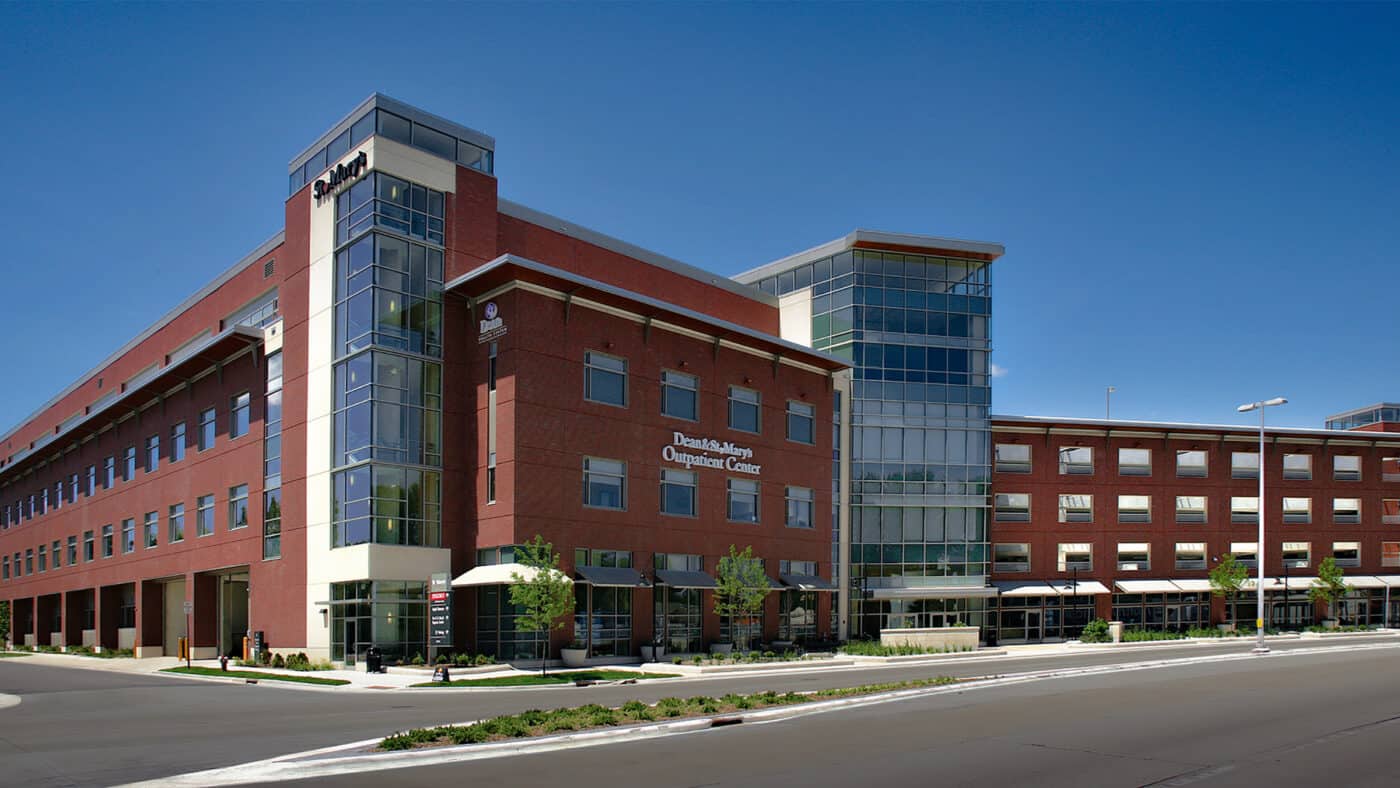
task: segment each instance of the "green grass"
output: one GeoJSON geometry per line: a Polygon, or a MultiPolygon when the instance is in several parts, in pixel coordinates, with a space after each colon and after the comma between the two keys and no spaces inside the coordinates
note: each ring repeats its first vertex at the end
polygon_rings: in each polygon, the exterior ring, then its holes
{"type": "Polygon", "coordinates": [[[21,657],[28,656],[29,654],[25,652],[10,652],[0,651],[0,658],[21,657]]]}
{"type": "Polygon", "coordinates": [[[629,671],[603,670],[587,670],[548,674],[544,677],[537,674],[454,680],[449,683],[437,682],[414,683],[413,687],[495,687],[518,686],[537,686],[569,684],[582,680],[608,681],[612,680],[670,678],[676,677],[680,674],[645,673],[629,671]]]}
{"type": "Polygon", "coordinates": [[[223,671],[216,668],[198,667],[177,667],[164,669],[160,671],[177,674],[251,679],[335,686],[350,684],[349,680],[325,678],[311,676],[276,674],[257,671],[237,670],[223,671]]]}

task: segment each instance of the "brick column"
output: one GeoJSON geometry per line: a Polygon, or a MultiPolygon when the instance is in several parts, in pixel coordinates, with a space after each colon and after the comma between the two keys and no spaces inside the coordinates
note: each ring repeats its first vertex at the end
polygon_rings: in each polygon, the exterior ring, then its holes
{"type": "Polygon", "coordinates": [[[193,648],[192,655],[193,659],[211,659],[217,657],[219,613],[218,587],[220,579],[217,575],[201,574],[189,574],[186,578],[187,599],[193,602],[191,642],[193,648]]]}
{"type": "Polygon", "coordinates": [[[161,654],[163,645],[163,619],[164,587],[160,582],[138,581],[136,587],[136,642],[137,656],[149,656],[161,654]]]}
{"type": "Polygon", "coordinates": [[[73,591],[63,592],[63,633],[65,646],[69,648],[83,644],[82,629],[87,598],[91,592],[90,588],[73,591]]]}

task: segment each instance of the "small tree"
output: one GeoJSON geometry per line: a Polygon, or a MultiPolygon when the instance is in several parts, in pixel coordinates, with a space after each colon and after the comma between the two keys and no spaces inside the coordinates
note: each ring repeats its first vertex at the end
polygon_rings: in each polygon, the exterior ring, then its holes
{"type": "Polygon", "coordinates": [[[1235,606],[1234,602],[1248,578],[1248,571],[1246,567],[1238,563],[1233,554],[1227,554],[1210,570],[1209,579],[1212,594],[1225,599],[1230,607],[1232,627],[1237,624],[1235,606]]]}
{"type": "Polygon", "coordinates": [[[1329,618],[1336,619],[1334,608],[1335,602],[1346,595],[1350,588],[1346,582],[1342,570],[1337,567],[1334,557],[1328,555],[1318,565],[1318,576],[1308,588],[1308,596],[1311,602],[1323,602],[1327,604],[1329,618]]]}
{"type": "MultiPolygon", "coordinates": [[[[714,591],[714,611],[718,615],[729,619],[731,635],[736,633],[735,620],[740,619],[747,623],[760,614],[770,587],[762,565],[759,561],[753,558],[751,545],[740,552],[731,544],[728,555],[720,558],[717,568],[717,585],[714,591]]],[[[747,635],[742,642],[735,645],[740,651],[747,650],[747,635]]]]}
{"type": "Polygon", "coordinates": [[[564,618],[573,614],[575,609],[575,597],[571,582],[559,568],[560,556],[553,551],[551,543],[544,542],[539,534],[533,540],[516,547],[517,562],[534,570],[527,577],[512,571],[510,591],[511,604],[521,607],[523,612],[515,617],[516,630],[540,633],[544,635],[544,650],[541,667],[542,675],[546,675],[549,650],[549,635],[552,630],[564,628],[564,618]]]}
{"type": "Polygon", "coordinates": [[[0,646],[7,642],[10,636],[10,601],[0,601],[0,646]]]}

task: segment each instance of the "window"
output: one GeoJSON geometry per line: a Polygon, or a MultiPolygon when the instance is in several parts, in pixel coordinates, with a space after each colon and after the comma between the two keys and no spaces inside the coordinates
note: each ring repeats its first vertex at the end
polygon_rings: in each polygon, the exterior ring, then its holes
{"type": "Polygon", "coordinates": [[[78,564],[78,545],[76,536],[69,536],[67,539],[67,564],[71,566],[78,564]]]}
{"type": "Polygon", "coordinates": [[[1150,543],[1119,543],[1117,547],[1117,569],[1121,571],[1150,571],[1150,543]]]}
{"type": "Polygon", "coordinates": [[[112,489],[115,485],[115,470],[116,466],[114,457],[107,457],[104,461],[104,489],[112,489]]]}
{"type": "Polygon", "coordinates": [[[1361,457],[1353,455],[1335,455],[1333,459],[1333,478],[1337,481],[1359,481],[1361,477],[1361,457]]]}
{"type": "Polygon", "coordinates": [[[1381,467],[1382,481],[1387,482],[1393,482],[1400,481],[1400,457],[1381,457],[1381,467]]]}
{"type": "Polygon", "coordinates": [[[1283,515],[1283,523],[1306,524],[1311,522],[1311,499],[1307,497],[1284,497],[1282,501],[1283,515]]]}
{"type": "Polygon", "coordinates": [[[1259,499],[1255,497],[1236,496],[1231,498],[1231,523],[1257,523],[1259,515],[1259,499]]]}
{"type": "Polygon", "coordinates": [[[1063,475],[1092,475],[1094,471],[1093,460],[1093,449],[1089,447],[1061,447],[1059,451],[1059,473],[1063,475]]]}
{"type": "Polygon", "coordinates": [[[1143,495],[1118,495],[1118,523],[1151,523],[1151,497],[1143,495]]]}
{"type": "Polygon", "coordinates": [[[1256,542],[1232,542],[1230,548],[1230,552],[1235,558],[1237,563],[1243,566],[1252,567],[1257,567],[1257,555],[1258,547],[1256,542]]]}
{"type": "Polygon", "coordinates": [[[1281,550],[1283,565],[1288,568],[1307,568],[1310,564],[1310,542],[1283,542],[1281,550]]]}
{"type": "Polygon", "coordinates": [[[1030,522],[1030,495],[1025,493],[996,493],[994,499],[994,519],[998,522],[1030,522]]]}
{"type": "Polygon", "coordinates": [[[27,548],[25,552],[26,575],[32,575],[35,573],[34,558],[34,552],[33,548],[27,548]]]}
{"type": "Polygon", "coordinates": [[[1175,570],[1206,570],[1206,543],[1175,543],[1175,570]]]}
{"type": "Polygon", "coordinates": [[[1205,523],[1207,519],[1207,498],[1203,496],[1176,496],[1176,523],[1194,524],[1205,523]]]}
{"type": "Polygon", "coordinates": [[[84,561],[89,562],[93,561],[95,557],[95,538],[94,531],[89,530],[84,532],[84,544],[83,548],[84,552],[84,561]]]}
{"type": "Polygon", "coordinates": [[[122,481],[127,482],[134,480],[137,470],[137,454],[136,447],[132,446],[126,448],[123,457],[123,472],[122,481]]]}
{"type": "Polygon", "coordinates": [[[97,465],[89,465],[87,471],[87,487],[86,494],[89,498],[94,496],[97,488],[97,465]]]}
{"type": "Polygon", "coordinates": [[[1289,480],[1310,480],[1312,476],[1312,456],[1307,454],[1291,454],[1285,453],[1283,457],[1283,478],[1289,480]]]}
{"type": "Polygon", "coordinates": [[[229,438],[234,439],[248,433],[250,418],[250,393],[244,392],[233,397],[231,401],[229,431],[229,438]]]}
{"type": "Polygon", "coordinates": [[[1333,522],[1340,524],[1355,524],[1360,522],[1360,513],[1361,503],[1359,498],[1333,498],[1333,522]]]}
{"type": "Polygon", "coordinates": [[[1151,450],[1138,448],[1119,448],[1119,475],[1124,476],[1151,476],[1151,450]]]}
{"type": "Polygon", "coordinates": [[[69,503],[76,503],[79,497],[80,481],[80,473],[74,473],[70,476],[69,485],[69,503]]]}
{"type": "Polygon", "coordinates": [[[1059,498],[1059,522],[1066,523],[1085,523],[1094,521],[1092,507],[1093,495],[1061,494],[1059,498]]]}
{"type": "Polygon", "coordinates": [[[759,509],[759,482],[750,480],[729,479],[727,485],[727,519],[734,522],[758,523],[760,518],[759,509]]]}
{"type": "MultiPolygon", "coordinates": [[[[169,505],[167,514],[168,534],[168,542],[173,543],[183,542],[185,535],[185,507],[183,503],[169,505]]],[[[207,503],[209,518],[209,533],[212,533],[212,496],[205,496],[198,499],[201,505],[207,503]]],[[[207,535],[207,533],[200,533],[198,527],[198,516],[197,519],[197,536],[207,535]]]]}
{"type": "Polygon", "coordinates": [[[814,527],[813,516],[813,491],[807,488],[788,486],[785,492],[786,511],[785,520],[785,527],[810,529],[814,527]]]}
{"type": "Polygon", "coordinates": [[[109,524],[102,526],[102,555],[103,559],[112,557],[114,553],[114,536],[113,525],[109,524]]]}
{"type": "Polygon", "coordinates": [[[661,469],[661,513],[680,516],[696,516],[697,473],[690,471],[661,469]]]}
{"type": "Polygon", "coordinates": [[[1382,523],[1387,525],[1400,524],[1400,499],[1384,499],[1381,501],[1382,511],[1382,523]]]}
{"type": "Polygon", "coordinates": [[[693,421],[698,420],[698,378],[692,375],[667,370],[663,370],[661,378],[662,394],[661,406],[663,415],[693,421]]]}
{"type": "Polygon", "coordinates": [[[150,473],[155,472],[159,466],[160,448],[160,439],[159,435],[152,435],[147,438],[145,444],[145,472],[150,473]]]}
{"type": "Polygon", "coordinates": [[[213,407],[200,413],[198,428],[198,450],[202,452],[211,449],[215,446],[216,434],[216,411],[213,407]]]}
{"type": "Polygon", "coordinates": [[[1345,568],[1360,567],[1360,543],[1352,541],[1346,542],[1332,542],[1332,553],[1336,566],[1345,568]]]}
{"type": "Polygon", "coordinates": [[[1030,572],[1030,545],[1026,543],[1011,543],[1009,544],[995,544],[993,551],[993,572],[1030,572]]]}
{"type": "Polygon", "coordinates": [[[62,566],[62,544],[61,540],[53,540],[50,549],[52,568],[57,569],[62,566]]]}
{"type": "Polygon", "coordinates": [[[492,392],[497,390],[498,369],[498,342],[491,342],[489,345],[488,368],[488,391],[492,392]]]}
{"type": "Polygon", "coordinates": [[[230,531],[246,527],[248,523],[248,485],[244,484],[229,488],[229,506],[228,527],[230,531]]]}
{"type": "Polygon", "coordinates": [[[45,546],[41,544],[38,548],[38,573],[44,573],[47,569],[47,551],[45,546]]]}
{"type": "Polygon", "coordinates": [[[1390,541],[1381,543],[1381,565],[1384,567],[1400,567],[1400,542],[1390,541]]]}
{"type": "Polygon", "coordinates": [[[280,558],[281,510],[281,487],[277,487],[264,490],[263,539],[263,559],[280,558]]]}
{"type": "Polygon", "coordinates": [[[486,499],[488,504],[496,503],[497,499],[497,468],[493,465],[487,468],[486,476],[487,488],[486,499]]]}
{"type": "Polygon", "coordinates": [[[1199,478],[1208,476],[1208,461],[1206,452],[1197,450],[1177,450],[1177,476],[1184,478],[1199,478]]]}
{"type": "Polygon", "coordinates": [[[208,536],[214,532],[214,495],[201,495],[195,501],[195,537],[208,536]]]}
{"type": "Polygon", "coordinates": [[[615,460],[587,457],[583,459],[584,505],[590,507],[621,510],[625,508],[626,462],[615,460]]]}
{"type": "Polygon", "coordinates": [[[5,554],[0,562],[0,580],[4,580],[8,581],[10,578],[10,558],[8,554],[5,554]]]}
{"type": "Polygon", "coordinates": [[[1027,445],[998,443],[995,447],[995,467],[997,472],[1014,473],[1031,473],[1031,447],[1027,445]]]}
{"type": "Polygon", "coordinates": [[[593,351],[587,351],[585,355],[585,400],[620,407],[627,407],[627,360],[593,351]]]}
{"type": "Polygon", "coordinates": [[[809,404],[790,400],[787,404],[787,438],[795,442],[815,445],[814,423],[815,407],[809,404]]]}
{"type": "Polygon", "coordinates": [[[1260,455],[1256,452],[1231,452],[1231,478],[1240,479],[1257,479],[1260,471],[1260,455]]]}
{"type": "Polygon", "coordinates": [[[143,522],[143,549],[149,549],[155,548],[158,544],[158,512],[153,511],[145,514],[143,522]]]}
{"type": "MultiPolygon", "coordinates": [[[[444,194],[379,172],[370,172],[348,189],[342,190],[337,196],[336,244],[341,245],[375,226],[383,227],[398,233],[442,246],[444,239],[444,194]]],[[[453,140],[425,127],[415,125],[412,144],[441,156],[443,148],[451,148],[453,140]],[[430,148],[419,144],[420,136],[432,133],[444,144],[430,148]]],[[[408,143],[408,120],[394,119],[404,124],[402,134],[394,135],[396,140],[408,143]]],[[[392,115],[380,112],[381,124],[392,115]]],[[[445,158],[456,158],[451,152],[445,158]]]]}
{"type": "Polygon", "coordinates": [[[180,422],[172,427],[171,436],[170,460],[172,463],[181,461],[185,457],[186,441],[186,427],[184,422],[180,422]]]}
{"type": "Polygon", "coordinates": [[[761,398],[759,392],[736,386],[730,386],[728,402],[728,425],[731,429],[759,434],[761,425],[760,416],[760,406],[761,398]]]}
{"type": "Polygon", "coordinates": [[[1092,571],[1092,543],[1059,543],[1057,553],[1057,572],[1084,571],[1092,571]]]}
{"type": "Polygon", "coordinates": [[[121,527],[122,551],[124,554],[134,552],[136,548],[136,541],[135,522],[134,518],[129,518],[122,521],[121,527]]]}
{"type": "Polygon", "coordinates": [[[61,509],[64,502],[64,485],[61,480],[54,485],[54,509],[61,509]]]}

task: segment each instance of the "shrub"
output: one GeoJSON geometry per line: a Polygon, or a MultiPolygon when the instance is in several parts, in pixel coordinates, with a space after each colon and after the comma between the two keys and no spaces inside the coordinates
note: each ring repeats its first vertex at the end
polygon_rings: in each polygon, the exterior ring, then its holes
{"type": "Polygon", "coordinates": [[[271,663],[271,667],[276,668],[285,668],[286,664],[284,658],[280,653],[273,656],[271,663]]]}
{"type": "Polygon", "coordinates": [[[1111,640],[1108,623],[1100,618],[1095,618],[1085,626],[1079,638],[1082,643],[1105,643],[1111,640]]]}
{"type": "Polygon", "coordinates": [[[682,658],[678,656],[674,656],[671,661],[673,665],[678,665],[682,664],[682,658]]]}
{"type": "Polygon", "coordinates": [[[416,652],[411,661],[411,664],[415,666],[422,666],[426,664],[425,660],[421,652],[416,652]]]}
{"type": "Polygon", "coordinates": [[[1182,633],[1168,630],[1164,631],[1136,629],[1124,630],[1122,642],[1143,642],[1177,640],[1185,638],[1182,633]]]}

